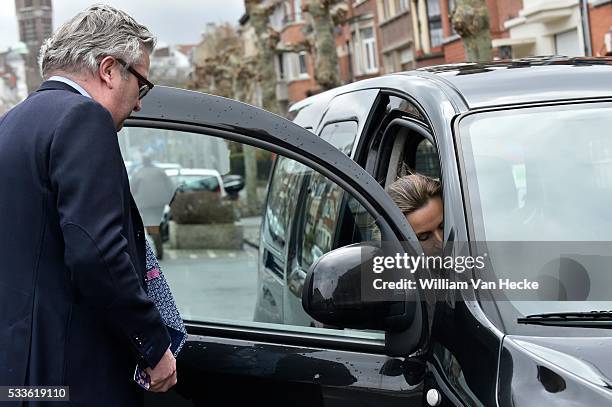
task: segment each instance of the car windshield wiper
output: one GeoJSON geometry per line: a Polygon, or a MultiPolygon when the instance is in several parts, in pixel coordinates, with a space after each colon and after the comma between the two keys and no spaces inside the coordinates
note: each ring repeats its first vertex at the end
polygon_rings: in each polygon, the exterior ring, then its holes
{"type": "Polygon", "coordinates": [[[572,312],[548,313],[529,315],[523,318],[518,318],[517,322],[521,324],[549,325],[566,326],[604,328],[612,328],[612,311],[587,311],[585,312],[572,312]]]}

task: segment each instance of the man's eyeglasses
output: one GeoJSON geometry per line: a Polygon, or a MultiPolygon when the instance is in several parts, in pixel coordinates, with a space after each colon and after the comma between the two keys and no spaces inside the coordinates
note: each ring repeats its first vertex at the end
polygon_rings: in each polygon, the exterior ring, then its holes
{"type": "Polygon", "coordinates": [[[144,77],[133,68],[124,61],[122,59],[116,58],[116,60],[137,78],[139,86],[139,99],[144,98],[149,91],[154,87],[154,84],[152,83],[144,77]]]}

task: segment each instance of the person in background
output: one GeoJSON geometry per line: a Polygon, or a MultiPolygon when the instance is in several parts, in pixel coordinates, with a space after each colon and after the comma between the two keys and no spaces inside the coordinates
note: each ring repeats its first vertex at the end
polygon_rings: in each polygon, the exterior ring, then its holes
{"type": "Polygon", "coordinates": [[[146,230],[153,240],[157,259],[161,260],[163,257],[163,248],[159,225],[160,225],[165,205],[169,204],[175,191],[175,187],[172,181],[166,174],[164,170],[158,167],[153,164],[150,156],[144,155],[142,161],[142,167],[137,170],[132,178],[130,185],[132,193],[143,220],[146,230]]]}

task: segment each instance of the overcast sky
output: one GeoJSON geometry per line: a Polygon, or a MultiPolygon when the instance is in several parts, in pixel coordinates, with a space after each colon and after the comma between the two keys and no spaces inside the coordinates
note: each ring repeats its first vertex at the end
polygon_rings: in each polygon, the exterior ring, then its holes
{"type": "MultiPolygon", "coordinates": [[[[96,3],[107,3],[128,12],[139,22],[147,26],[157,37],[159,42],[171,44],[190,44],[197,43],[206,24],[210,22],[228,22],[236,24],[244,11],[244,0],[100,0],[53,0],[53,20],[54,30],[65,21],[90,5],[96,3]]],[[[19,41],[15,11],[15,0],[1,0],[0,13],[0,50],[4,50],[19,41]]]]}

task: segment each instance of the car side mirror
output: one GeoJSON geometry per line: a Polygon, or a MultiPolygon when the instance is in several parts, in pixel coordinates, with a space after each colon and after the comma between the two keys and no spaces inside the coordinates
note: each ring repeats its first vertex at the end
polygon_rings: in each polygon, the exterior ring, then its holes
{"type": "Polygon", "coordinates": [[[306,313],[324,325],[341,328],[381,330],[385,331],[385,353],[390,356],[407,356],[417,351],[427,336],[427,306],[421,302],[419,292],[415,290],[396,290],[379,297],[371,297],[368,285],[373,281],[374,275],[369,273],[375,257],[383,255],[383,251],[380,247],[359,243],[331,251],[318,258],[311,266],[305,280],[302,295],[302,305],[306,313]]]}
{"type": "Polygon", "coordinates": [[[242,176],[238,175],[229,174],[222,177],[224,189],[230,196],[235,195],[244,188],[245,184],[244,178],[242,176]]]}
{"type": "Polygon", "coordinates": [[[415,316],[416,304],[407,300],[406,293],[402,292],[387,296],[383,299],[363,298],[365,292],[361,286],[368,280],[363,278],[362,273],[366,272],[374,257],[382,255],[382,251],[379,247],[363,244],[355,244],[336,249],[321,256],[311,267],[306,277],[302,297],[302,304],[305,311],[316,320],[326,325],[345,328],[383,330],[389,332],[401,332],[410,327],[415,316]]]}

